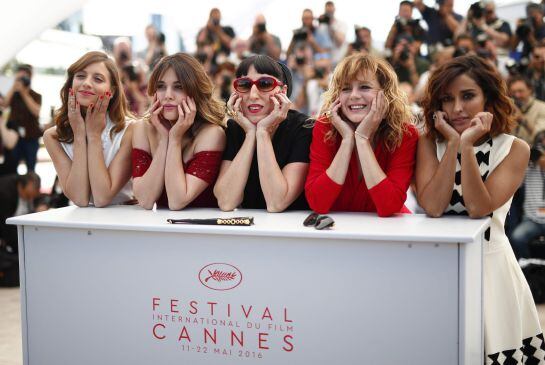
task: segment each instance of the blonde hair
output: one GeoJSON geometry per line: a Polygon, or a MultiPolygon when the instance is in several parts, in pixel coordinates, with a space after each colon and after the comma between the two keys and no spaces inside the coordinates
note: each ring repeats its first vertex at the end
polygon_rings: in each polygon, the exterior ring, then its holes
{"type": "MultiPolygon", "coordinates": [[[[150,77],[147,91],[149,96],[153,96],[156,92],[158,83],[169,68],[173,70],[187,95],[195,100],[197,111],[194,123],[190,131],[193,137],[203,123],[209,122],[217,125],[224,126],[225,109],[225,103],[212,95],[214,86],[203,67],[194,57],[184,53],[177,53],[169,56],[163,57],[155,67],[150,77]]],[[[149,113],[143,117],[149,121],[150,117],[149,113]]]]}
{"type": "MultiPolygon", "coordinates": [[[[394,71],[387,61],[367,54],[357,53],[347,57],[340,62],[335,69],[328,89],[324,94],[324,101],[320,113],[322,115],[331,108],[332,104],[339,96],[343,86],[355,80],[361,75],[367,73],[375,76],[380,86],[384,93],[385,102],[387,109],[385,117],[385,121],[380,124],[374,138],[377,141],[382,140],[387,149],[391,152],[396,148],[400,146],[404,135],[408,130],[408,126],[413,123],[413,117],[409,107],[405,93],[400,90],[397,77],[394,71]]],[[[332,130],[326,134],[326,139],[335,138],[337,133],[333,127],[332,130]]],[[[320,121],[330,123],[329,119],[325,116],[320,118],[320,121]]]]}

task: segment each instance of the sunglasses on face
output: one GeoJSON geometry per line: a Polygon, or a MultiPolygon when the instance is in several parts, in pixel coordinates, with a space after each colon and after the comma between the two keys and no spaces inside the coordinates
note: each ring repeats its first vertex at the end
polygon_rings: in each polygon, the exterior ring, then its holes
{"type": "Polygon", "coordinates": [[[326,215],[320,215],[317,213],[312,213],[304,220],[303,225],[306,227],[314,227],[318,230],[328,229],[334,226],[334,220],[330,217],[326,215]]]}
{"type": "Polygon", "coordinates": [[[259,91],[266,92],[273,90],[276,86],[283,86],[283,84],[272,77],[262,77],[256,80],[253,80],[247,77],[243,77],[233,80],[233,86],[236,91],[240,93],[246,93],[250,91],[253,85],[255,85],[259,91]]]}

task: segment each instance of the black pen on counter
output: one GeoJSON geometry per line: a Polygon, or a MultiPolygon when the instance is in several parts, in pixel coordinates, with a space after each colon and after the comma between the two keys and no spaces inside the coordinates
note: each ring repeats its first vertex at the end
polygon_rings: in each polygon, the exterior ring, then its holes
{"type": "Polygon", "coordinates": [[[254,224],[254,217],[231,217],[229,218],[219,218],[197,219],[167,219],[167,222],[173,224],[185,224],[208,225],[215,225],[238,226],[250,226],[254,224]]]}

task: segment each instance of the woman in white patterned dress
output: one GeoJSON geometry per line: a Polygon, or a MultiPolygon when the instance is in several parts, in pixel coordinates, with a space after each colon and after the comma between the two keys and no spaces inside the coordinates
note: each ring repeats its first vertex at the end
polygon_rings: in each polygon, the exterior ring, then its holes
{"type": "Polygon", "coordinates": [[[491,226],[485,233],[483,270],[485,353],[485,364],[545,364],[545,347],[537,313],[531,292],[511,248],[503,227],[513,194],[522,182],[529,157],[529,147],[525,142],[508,134],[513,120],[513,105],[507,94],[505,82],[492,66],[476,56],[463,56],[453,60],[436,70],[429,80],[424,104],[427,132],[420,138],[417,154],[416,181],[418,202],[431,217],[439,217],[445,214],[467,215],[472,218],[491,217],[491,226]]]}

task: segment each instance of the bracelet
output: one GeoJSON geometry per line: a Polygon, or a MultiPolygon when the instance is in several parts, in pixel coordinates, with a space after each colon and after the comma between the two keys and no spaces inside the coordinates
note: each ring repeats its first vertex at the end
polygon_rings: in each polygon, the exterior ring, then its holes
{"type": "Polygon", "coordinates": [[[355,131],[354,134],[358,137],[362,138],[366,140],[369,140],[369,137],[362,134],[357,131],[355,131]]]}

